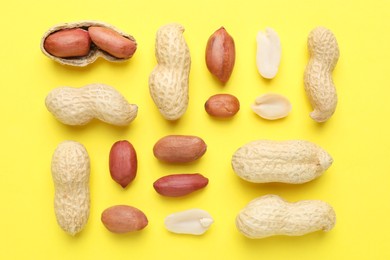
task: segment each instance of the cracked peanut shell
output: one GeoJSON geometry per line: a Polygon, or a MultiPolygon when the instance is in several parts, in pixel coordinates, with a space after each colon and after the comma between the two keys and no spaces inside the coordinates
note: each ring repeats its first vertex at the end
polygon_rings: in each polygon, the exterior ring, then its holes
{"type": "Polygon", "coordinates": [[[42,37],[40,45],[42,53],[51,59],[61,64],[66,65],[82,67],[86,66],[92,63],[97,59],[101,57],[108,61],[113,62],[123,62],[131,58],[132,56],[124,58],[118,58],[101,49],[95,44],[91,43],[89,52],[86,55],[78,57],[69,57],[65,58],[57,57],[49,53],[45,48],[45,41],[48,37],[54,33],[62,30],[79,28],[87,31],[89,27],[101,27],[110,29],[128,39],[135,44],[135,48],[134,53],[136,50],[137,44],[134,37],[122,31],[110,24],[104,22],[91,20],[63,23],[54,26],[47,30],[42,37]]]}

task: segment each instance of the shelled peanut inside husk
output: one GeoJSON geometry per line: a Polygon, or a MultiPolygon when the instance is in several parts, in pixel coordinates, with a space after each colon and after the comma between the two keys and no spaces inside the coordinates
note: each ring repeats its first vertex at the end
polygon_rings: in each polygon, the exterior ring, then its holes
{"type": "Polygon", "coordinates": [[[44,33],[40,46],[43,53],[51,59],[61,64],[81,67],[86,66],[94,62],[97,58],[101,57],[111,62],[122,62],[131,58],[137,49],[137,44],[135,38],[111,25],[100,21],[79,21],[77,22],[65,23],[54,26],[44,33]]]}

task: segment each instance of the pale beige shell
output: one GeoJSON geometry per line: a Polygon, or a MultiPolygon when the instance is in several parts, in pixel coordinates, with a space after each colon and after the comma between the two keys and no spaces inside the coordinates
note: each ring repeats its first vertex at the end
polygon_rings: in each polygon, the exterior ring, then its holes
{"type": "Polygon", "coordinates": [[[155,53],[158,64],[151,73],[149,79],[149,86],[150,94],[153,100],[163,117],[168,120],[177,120],[184,114],[188,106],[189,96],[189,75],[191,63],[191,59],[189,49],[183,36],[184,28],[181,24],[173,23],[160,27],[156,34],[155,53]]]}
{"type": "Polygon", "coordinates": [[[46,56],[55,61],[61,64],[66,65],[82,67],[86,66],[94,62],[97,58],[101,57],[111,62],[122,62],[126,61],[131,58],[117,58],[98,48],[92,43],[90,52],[87,56],[70,58],[62,58],[56,57],[47,52],[44,47],[44,43],[46,38],[51,34],[58,31],[63,29],[82,28],[87,28],[93,26],[99,26],[112,29],[113,30],[132,41],[136,44],[136,41],[134,37],[118,29],[112,25],[104,22],[92,20],[86,20],[82,21],[72,22],[66,23],[62,23],[54,26],[44,33],[41,40],[40,46],[41,50],[46,56]]]}
{"type": "Polygon", "coordinates": [[[267,140],[259,140],[248,143],[237,150],[232,157],[232,166],[235,173],[244,180],[255,183],[263,183],[278,182],[294,184],[299,184],[307,182],[319,177],[329,168],[333,161],[332,157],[323,149],[317,145],[308,141],[300,140],[277,141],[267,140]]]}
{"type": "Polygon", "coordinates": [[[105,84],[93,83],[80,88],[66,87],[59,87],[52,90],[46,98],[45,103],[48,110],[61,122],[68,125],[85,125],[95,118],[109,124],[120,126],[125,126],[131,123],[136,118],[138,110],[137,105],[128,103],[128,101],[114,88],[105,84]]]}
{"type": "Polygon", "coordinates": [[[325,202],[320,200],[303,200],[292,203],[288,202],[276,195],[266,195],[255,199],[248,203],[246,207],[240,211],[236,218],[236,225],[239,231],[248,238],[257,239],[278,235],[299,236],[320,230],[329,231],[333,228],[336,222],[336,215],[332,206],[325,202]]]}
{"type": "Polygon", "coordinates": [[[292,109],[292,106],[289,100],[285,97],[279,94],[272,93],[268,93],[263,95],[256,98],[254,104],[251,105],[252,110],[258,115],[263,118],[269,120],[274,120],[286,117],[292,109]]]}
{"type": "Polygon", "coordinates": [[[89,187],[90,167],[90,160],[87,151],[83,145],[74,141],[64,141],[58,145],[52,157],[51,168],[55,191],[54,200],[54,208],[57,221],[60,227],[69,234],[74,235],[81,231],[88,221],[90,210],[90,191],[89,187]]]}
{"type": "Polygon", "coordinates": [[[330,30],[323,27],[318,27],[311,31],[308,37],[308,48],[310,56],[310,59],[304,73],[304,80],[305,90],[313,109],[310,115],[312,119],[318,122],[325,122],[334,114],[337,104],[338,99],[335,86],[332,77],[332,72],[335,67],[339,57],[339,49],[337,41],[334,35],[330,30]]]}

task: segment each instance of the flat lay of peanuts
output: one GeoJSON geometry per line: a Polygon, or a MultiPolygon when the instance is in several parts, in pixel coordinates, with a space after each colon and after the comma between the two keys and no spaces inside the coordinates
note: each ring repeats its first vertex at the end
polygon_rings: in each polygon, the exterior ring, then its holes
{"type": "Polygon", "coordinates": [[[386,105],[390,90],[386,70],[390,56],[390,36],[383,32],[390,26],[389,15],[390,3],[378,0],[367,2],[306,1],[236,2],[227,0],[186,2],[176,0],[133,2],[115,0],[108,2],[84,1],[52,2],[44,1],[33,3],[8,2],[3,4],[3,36],[1,58],[3,95],[0,103],[3,109],[2,148],[3,167],[0,176],[3,213],[1,218],[2,242],[1,259],[118,259],[122,258],[167,259],[390,259],[387,247],[390,212],[389,166],[386,158],[390,140],[386,117],[390,110],[386,105]]]}

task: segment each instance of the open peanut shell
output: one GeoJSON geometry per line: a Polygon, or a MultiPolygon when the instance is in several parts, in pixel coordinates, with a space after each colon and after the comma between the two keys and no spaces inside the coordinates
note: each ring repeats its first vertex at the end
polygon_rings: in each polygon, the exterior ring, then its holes
{"type": "Polygon", "coordinates": [[[84,56],[78,57],[73,57],[65,58],[57,57],[51,54],[44,48],[44,44],[47,37],[52,34],[58,31],[65,29],[71,29],[76,28],[87,29],[92,26],[98,26],[107,28],[111,29],[126,38],[132,41],[136,44],[136,41],[134,37],[126,33],[107,23],[98,21],[90,20],[84,20],[86,21],[81,21],[66,23],[59,24],[52,27],[47,31],[44,34],[41,40],[40,46],[41,50],[46,56],[55,61],[61,64],[66,65],[82,67],[86,66],[94,62],[97,58],[101,57],[111,62],[123,62],[131,58],[132,56],[125,58],[118,58],[113,56],[97,47],[94,43],[92,43],[88,54],[84,56]]]}

